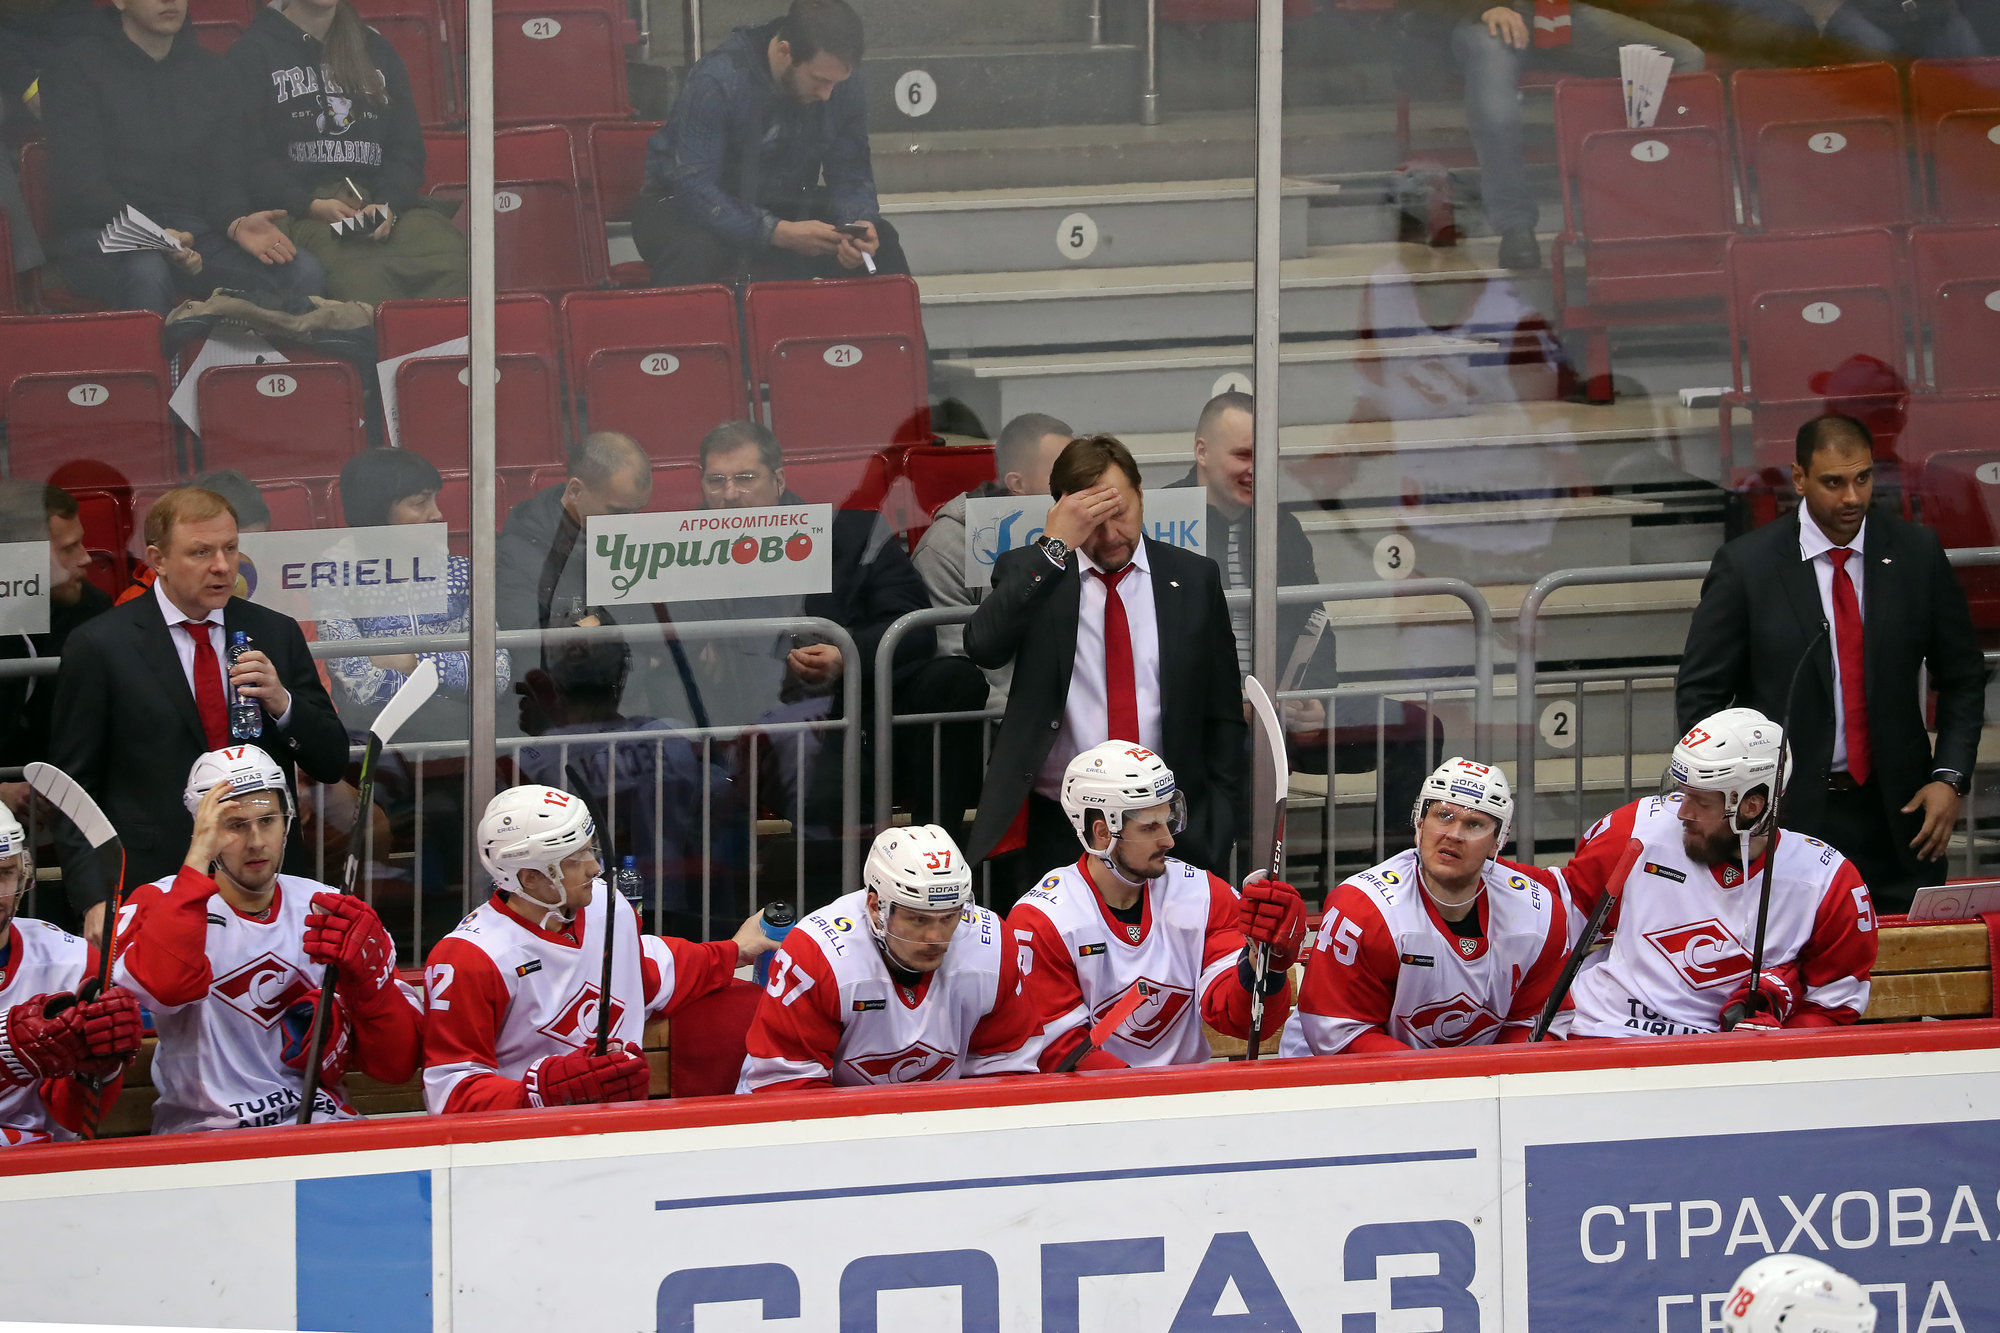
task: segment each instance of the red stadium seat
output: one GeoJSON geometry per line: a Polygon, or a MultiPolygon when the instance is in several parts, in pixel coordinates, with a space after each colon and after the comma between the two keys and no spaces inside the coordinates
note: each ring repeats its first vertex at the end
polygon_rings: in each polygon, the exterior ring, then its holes
{"type": "Polygon", "coordinates": [[[848,280],[754,283],[745,296],[746,331],[753,383],[765,386],[769,396],[770,424],[787,450],[820,454],[931,442],[927,356],[916,284],[906,276],[882,276],[848,280]]]}
{"type": "Polygon", "coordinates": [[[2000,58],[1913,61],[1909,71],[1912,113],[1929,212],[1945,221],[2000,220],[2000,58]]]}
{"type": "Polygon", "coordinates": [[[633,114],[628,100],[624,46],[632,37],[622,8],[563,0],[540,5],[536,0],[499,0],[493,18],[494,99],[498,123],[515,125],[560,120],[619,119],[633,114]]]}
{"type": "MultiPolygon", "coordinates": [[[[663,122],[608,121],[592,124],[588,129],[587,156],[596,226],[630,221],[643,183],[646,144],[663,122]]],[[[643,286],[650,282],[649,268],[641,261],[610,266],[607,259],[608,276],[618,285],[643,286]]]]}
{"type": "Polygon", "coordinates": [[[2000,395],[1962,394],[1923,394],[1912,396],[1907,409],[1907,420],[1899,446],[1899,454],[1912,477],[1919,477],[1932,457],[1971,447],[1992,447],[1992,442],[2000,441],[2000,395]]]}
{"type": "Polygon", "coordinates": [[[362,18],[394,47],[406,67],[411,82],[413,102],[421,124],[428,128],[451,123],[461,103],[444,9],[436,0],[356,0],[356,7],[362,18]]]}
{"type": "Polygon", "coordinates": [[[264,482],[260,480],[258,488],[271,514],[271,531],[305,531],[319,526],[319,506],[316,495],[316,484],[305,480],[285,480],[264,482]]]}
{"type": "Polygon", "coordinates": [[[652,468],[653,488],[647,508],[648,512],[684,512],[703,508],[699,465],[692,461],[668,463],[655,463],[652,468]]]}
{"type": "Polygon", "coordinates": [[[190,0],[187,9],[187,20],[193,27],[202,46],[219,54],[226,51],[247,27],[252,16],[250,6],[240,0],[190,0]]]}
{"type": "MultiPolygon", "coordinates": [[[[1917,508],[1924,524],[1932,529],[1946,548],[1990,547],[2000,544],[2000,450],[1987,448],[1955,449],[1933,455],[1923,465],[1917,485],[1917,508]]],[[[1956,571],[1966,592],[1975,625],[1982,630],[2000,629],[2000,568],[1970,567],[1956,571]]]]}
{"type": "Polygon", "coordinates": [[[1722,83],[1712,72],[1671,77],[1656,127],[1626,129],[1621,81],[1614,79],[1568,80],[1555,90],[1555,127],[1566,226],[1553,245],[1551,267],[1565,328],[1581,334],[1590,396],[1602,400],[1610,395],[1610,327],[1713,321],[1722,314],[1724,248],[1737,226],[1722,83]],[[1582,292],[1570,287],[1565,255],[1574,248],[1583,262],[1582,292]]]}
{"type": "Polygon", "coordinates": [[[911,481],[914,503],[927,518],[952,499],[982,484],[996,481],[995,453],[992,444],[976,445],[924,445],[911,448],[903,459],[902,472],[911,481]]]}
{"type": "Polygon", "coordinates": [[[0,315],[16,314],[20,309],[14,266],[12,260],[12,244],[9,218],[5,212],[0,212],[0,257],[6,262],[0,262],[0,315]]]}
{"type": "Polygon", "coordinates": [[[0,421],[5,421],[9,477],[45,481],[59,468],[85,461],[111,471],[130,485],[141,485],[173,478],[179,472],[168,413],[168,375],[160,350],[162,320],[147,311],[0,318],[0,421]]]}
{"type": "Polygon", "coordinates": [[[366,445],[363,386],[353,366],[343,360],[294,361],[281,365],[240,365],[211,367],[203,372],[196,386],[203,470],[236,469],[260,481],[268,477],[325,477],[338,474],[342,466],[366,445]]]}
{"type": "Polygon", "coordinates": [[[887,460],[882,452],[863,455],[843,454],[832,456],[787,456],[784,468],[786,488],[808,503],[826,503],[840,509],[879,510],[889,488],[890,478],[887,460]]]}
{"type": "Polygon", "coordinates": [[[2000,249],[2000,223],[1991,224],[1922,226],[1911,229],[1910,244],[1914,302],[1920,335],[1928,334],[1932,387],[1941,392],[2000,392],[2000,249]]]}
{"type": "Polygon", "coordinates": [[[651,290],[576,292],[562,298],[561,315],[566,369],[579,430],[614,430],[633,436],[655,460],[693,459],[701,437],[717,423],[745,417],[747,405],[734,296],[726,286],[709,285],[651,290]]]}
{"type": "MultiPolygon", "coordinates": [[[[587,286],[598,280],[602,240],[587,245],[583,204],[569,133],[558,125],[540,125],[497,131],[494,137],[495,170],[496,278],[500,291],[557,291],[587,286]]],[[[429,134],[425,135],[427,147],[435,146],[441,161],[426,161],[426,194],[464,201],[467,175],[463,134],[429,134]]],[[[469,229],[469,213],[461,206],[456,221],[462,231],[469,229]]]]}
{"type": "MultiPolygon", "coordinates": [[[[499,368],[496,455],[500,467],[532,467],[559,459],[563,454],[559,365],[554,312],[545,297],[528,294],[503,295],[496,304],[499,368]]],[[[465,354],[418,357],[402,364],[394,375],[399,444],[425,454],[440,470],[464,472],[469,466],[470,417],[465,354]]],[[[387,301],[377,307],[375,324],[380,358],[389,361],[467,335],[467,303],[464,299],[387,301]]]]}
{"type": "Polygon", "coordinates": [[[130,559],[128,547],[133,532],[130,495],[80,489],[71,493],[78,506],[78,519],[83,527],[85,544],[92,557],[92,566],[88,577],[99,589],[114,597],[130,582],[130,559]]]}
{"type": "MultiPolygon", "coordinates": [[[[53,201],[48,175],[48,151],[46,141],[37,139],[25,143],[20,150],[19,179],[30,221],[46,247],[55,235],[53,201]]],[[[34,296],[45,309],[63,312],[82,312],[103,310],[102,306],[40,275],[33,282],[33,292],[23,294],[34,296]]]]}
{"type": "Polygon", "coordinates": [[[1884,62],[1799,69],[1741,69],[1731,76],[1739,164],[1743,172],[1746,216],[1769,231],[1900,223],[1910,218],[1910,189],[1900,84],[1894,66],[1884,62]]]}

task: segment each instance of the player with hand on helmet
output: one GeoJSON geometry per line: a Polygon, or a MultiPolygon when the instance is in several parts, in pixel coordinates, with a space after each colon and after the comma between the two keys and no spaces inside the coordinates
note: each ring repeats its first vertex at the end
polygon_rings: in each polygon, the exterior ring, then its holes
{"type": "Polygon", "coordinates": [[[1738,1277],[1723,1307],[1722,1329],[1727,1333],[1875,1333],[1878,1310],[1861,1284],[1823,1262],[1804,1255],[1785,1253],[1758,1259],[1738,1277]]]}
{"type": "Polygon", "coordinates": [[[1511,831],[1514,802],[1505,775],[1493,767],[1454,756],[1428,775],[1411,813],[1416,846],[1340,884],[1327,899],[1322,925],[1308,959],[1297,1013],[1286,1027],[1280,1050],[1286,1056],[1357,1054],[1525,1042],[1559,976],[1569,944],[1567,912],[1555,874],[1499,859],[1511,831]]]}
{"type": "Polygon", "coordinates": [[[1249,877],[1240,896],[1215,875],[1169,856],[1184,819],[1184,802],[1171,771],[1156,754],[1134,743],[1114,740],[1097,745],[1075,757],[1065,769],[1060,799],[1083,847],[1075,863],[1055,868],[1020,899],[1008,916],[1008,932],[1019,950],[1025,991],[1034,999],[1050,1041],[1045,1066],[1059,1068],[1100,1018],[1141,981],[1147,996],[1135,1011],[1077,1064],[1077,1068],[1159,1067],[1206,1062],[1211,1054],[1202,1023],[1228,1035],[1249,1040],[1254,945],[1271,946],[1261,1038],[1279,1030],[1291,1008],[1289,971],[1305,938],[1305,909],[1295,889],[1260,872],[1249,877]]]}
{"type": "Polygon", "coordinates": [[[100,996],[79,1000],[78,989],[94,990],[98,967],[96,952],[84,941],[47,922],[20,917],[16,910],[35,874],[27,836],[11,811],[0,805],[0,1147],[70,1139],[90,1115],[106,1110],[119,1093],[125,1064],[140,1046],[142,1024],[139,1006],[129,990],[114,986],[100,996]]]}
{"type": "Polygon", "coordinates": [[[314,1012],[327,963],[338,963],[313,1120],[358,1119],[342,1088],[344,1073],[354,1067],[385,1083],[402,1083],[415,1074],[422,1045],[422,1016],[415,991],[397,978],[394,945],[372,907],[321,882],[280,873],[294,808],[283,770],[264,750],[246,744],[205,753],[193,764],[182,799],[195,820],[189,850],[177,875],[135,889],[116,926],[120,947],[114,975],[153,1013],[159,1040],[151,1072],[159,1095],[153,1114],[154,1133],[288,1125],[297,1119],[314,1012]]]}
{"type": "Polygon", "coordinates": [[[1578,918],[1587,917],[1602,893],[1619,888],[1607,882],[1621,853],[1634,837],[1645,846],[1604,926],[1611,944],[1580,971],[1572,989],[1575,1037],[1616,1037],[1701,1034],[1721,1031],[1724,1011],[1747,1002],[1750,1013],[1735,1032],[1852,1024],[1866,1008],[1877,947],[1876,919],[1867,888],[1855,868],[1831,845],[1775,826],[1775,800],[1791,773],[1779,771],[1784,732],[1754,708],[1730,708],[1704,719],[1676,744],[1669,763],[1674,792],[1642,799],[1613,812],[1593,826],[1562,873],[1578,918]],[[1773,857],[1762,973],[1752,1000],[1752,960],[1766,857],[1773,857]]]}
{"type": "Polygon", "coordinates": [[[584,800],[553,788],[528,784],[500,792],[489,802],[476,832],[479,859],[495,885],[493,895],[432,949],[426,967],[427,1018],[424,1081],[425,1104],[433,1114],[646,1100],[651,1074],[639,1046],[646,1023],[729,984],[737,968],[773,947],[753,915],[730,939],[699,943],[643,933],[637,910],[604,882],[595,823],[584,800]],[[605,1055],[595,1051],[607,903],[615,931],[609,1036],[605,1055]]]}
{"type": "Polygon", "coordinates": [[[1015,956],[996,914],[972,904],[971,870],[953,839],[936,825],[888,828],[876,836],[863,866],[864,888],[807,915],[790,931],[769,968],[769,981],[750,1028],[738,1092],[929,1082],[969,1077],[1036,1072],[1043,1045],[1039,1019],[1021,991],[1015,956]]]}

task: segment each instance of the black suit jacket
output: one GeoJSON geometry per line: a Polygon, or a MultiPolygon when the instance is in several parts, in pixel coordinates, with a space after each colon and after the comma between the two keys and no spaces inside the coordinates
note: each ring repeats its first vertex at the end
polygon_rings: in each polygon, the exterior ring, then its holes
{"type": "MultiPolygon", "coordinates": [[[[193,823],[181,800],[190,769],[208,747],[193,695],[156,596],[150,592],[87,622],[68,637],[56,681],[50,759],[90,792],[119,833],[126,851],[126,885],[138,885],[172,874],[185,858],[193,823]]],[[[339,780],[346,765],[350,742],[319,678],[298,624],[287,616],[233,597],[224,609],[226,633],[242,630],[269,658],[292,697],[291,719],[282,732],[267,714],[264,735],[257,743],[288,771],[294,762],[321,783],[339,780]]],[[[80,913],[107,896],[109,867],[84,869],[85,843],[68,821],[59,821],[58,839],[71,901],[80,913]]]]}
{"type": "MultiPolygon", "coordinates": [[[[1237,832],[1238,795],[1245,781],[1247,735],[1233,633],[1217,567],[1209,558],[1147,540],[1161,651],[1162,758],[1173,771],[1187,805],[1187,823],[1174,855],[1204,868],[1222,870],[1237,832]]],[[[989,855],[1026,799],[1060,729],[1076,655],[1081,586],[1075,556],[1058,572],[1037,547],[1006,552],[996,563],[991,588],[965,629],[966,654],[984,668],[1014,663],[1013,680],[966,853],[976,863],[989,855]]]]}
{"type": "MultiPolygon", "coordinates": [[[[1982,723],[1985,671],[1963,592],[1934,533],[1890,514],[1870,513],[1864,535],[1863,609],[1866,701],[1876,782],[1909,871],[1918,864],[1907,846],[1917,819],[1897,813],[1937,767],[1972,772],[1982,723]],[[1927,667],[1936,696],[1937,748],[1934,758],[1918,692],[1919,667],[1927,667]]],[[[1831,647],[1820,645],[1801,678],[1791,718],[1784,718],[1786,692],[1802,656],[1826,623],[1813,568],[1799,556],[1800,519],[1796,513],[1727,543],[1715,556],[1690,628],[1676,687],[1676,716],[1682,733],[1716,710],[1743,704],[1789,724],[1794,766],[1782,813],[1785,826],[1838,842],[1837,831],[1824,828],[1826,780],[1832,756],[1834,711],[1831,647]]]]}

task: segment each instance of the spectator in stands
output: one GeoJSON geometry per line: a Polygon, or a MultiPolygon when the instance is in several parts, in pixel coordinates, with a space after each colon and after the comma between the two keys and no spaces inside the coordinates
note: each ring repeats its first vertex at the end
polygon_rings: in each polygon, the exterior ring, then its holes
{"type": "MultiPolygon", "coordinates": [[[[426,150],[406,68],[389,41],[365,24],[348,0],[288,0],[260,8],[225,58],[234,132],[227,188],[231,215],[255,217],[283,209],[282,236],[324,265],[326,293],[332,299],[372,303],[395,298],[466,296],[468,289],[468,252],[464,237],[435,203],[422,197],[426,150]],[[332,225],[365,214],[362,232],[336,238],[332,225]]],[[[262,228],[231,231],[242,248],[258,254],[262,228]]]]}
{"type": "MultiPolygon", "coordinates": [[[[1382,758],[1382,835],[1397,827],[1442,748],[1442,731],[1421,705],[1349,694],[1335,700],[1333,733],[1328,734],[1326,706],[1317,699],[1287,700],[1283,706],[1292,766],[1302,772],[1327,773],[1330,752],[1334,772],[1373,772],[1382,758]]],[[[1225,590],[1245,590],[1256,584],[1253,500],[1254,468],[1254,399],[1247,393],[1226,390],[1206,403],[1196,424],[1193,468],[1172,487],[1202,486],[1206,491],[1208,550],[1220,568],[1225,590]]],[[[1333,640],[1314,626],[1315,603],[1280,604],[1277,610],[1277,667],[1282,688],[1318,688],[1332,685],[1333,640]],[[1289,668],[1296,659],[1303,665],[1295,681],[1289,668]],[[1322,672],[1313,669],[1316,661],[1328,664],[1322,672]]],[[[1277,537],[1277,588],[1310,586],[1319,582],[1312,547],[1295,512],[1280,506],[1274,525],[1277,537]]],[[[1230,609],[1240,673],[1248,675],[1251,667],[1251,607],[1247,601],[1230,609]]]]}
{"type": "Polygon", "coordinates": [[[205,296],[218,285],[239,289],[270,288],[288,295],[318,293],[325,280],[319,265],[258,219],[234,214],[217,188],[229,111],[218,89],[222,59],[200,46],[181,0],[119,0],[120,21],[95,25],[53,59],[40,79],[55,210],[55,235],[50,239],[63,279],[86,296],[119,308],[167,311],[184,298],[205,296]],[[99,231],[129,207],[136,209],[180,241],[179,251],[101,252],[99,231]],[[264,237],[254,256],[228,243],[264,237]]]}
{"type": "MultiPolygon", "coordinates": [[[[57,678],[51,725],[51,759],[90,792],[123,838],[128,886],[170,876],[186,848],[193,822],[179,795],[196,757],[232,744],[227,688],[261,706],[259,743],[290,773],[293,763],[324,783],[339,779],[347,762],[348,740],[294,620],[233,596],[238,576],[237,517],[223,496],[190,486],[165,492],[146,516],[147,556],[158,575],[151,595],[130,601],[72,631],[57,678]],[[250,650],[224,668],[229,633],[247,633],[250,650]]],[[[110,867],[94,864],[75,829],[65,822],[57,837],[64,854],[65,885],[92,941],[101,944],[110,867]]]]}
{"type": "Polygon", "coordinates": [[[864,46],[861,19],[846,0],[794,0],[785,17],[760,26],[739,28],[689,71],[667,123],[648,143],[645,177],[633,220],[634,239],[658,283],[671,285],[753,278],[802,278],[861,274],[868,256],[879,272],[909,272],[895,230],[880,216],[867,137],[867,95],[859,69],[864,46]]]}
{"type": "Polygon", "coordinates": [[[1693,42],[1615,10],[1577,0],[1411,0],[1421,13],[1449,26],[1449,42],[1463,79],[1465,114],[1481,172],[1481,189],[1488,224],[1500,235],[1499,263],[1505,268],[1521,271],[1538,270],[1543,262],[1535,230],[1539,212],[1525,166],[1519,75],[1526,64],[1546,60],[1589,74],[1617,75],[1620,46],[1637,43],[1654,46],[1672,58],[1675,73],[1702,70],[1704,54],[1693,42]]]}
{"type": "Polygon", "coordinates": [[[1238,794],[1246,785],[1247,736],[1234,638],[1217,568],[1209,559],[1145,539],[1139,465],[1121,441],[1102,435],[1075,440],[1058,456],[1049,484],[1056,501],[1037,544],[1004,553],[995,564],[992,588],[965,629],[970,658],[985,668],[1014,663],[1014,677],[966,853],[976,861],[1024,845],[1011,901],[1049,867],[1070,859],[1076,835],[1059,802],[1060,781],[1070,758],[1109,739],[1129,740],[1160,755],[1174,773],[1187,807],[1186,830],[1176,838],[1181,858],[1201,868],[1223,871],[1238,828],[1238,794]]]}
{"type": "MultiPolygon", "coordinates": [[[[994,443],[995,481],[985,482],[942,505],[912,554],[912,561],[923,579],[934,607],[971,606],[978,600],[967,584],[967,505],[972,499],[1045,495],[1053,462],[1075,433],[1068,424],[1042,413],[1024,413],[1005,424],[994,443]]],[[[989,708],[1004,705],[1012,665],[987,670],[989,708]]],[[[938,652],[950,655],[963,653],[963,625],[937,626],[938,652]]]]}
{"type": "Polygon", "coordinates": [[[1938,59],[1976,57],[1984,53],[1980,38],[1957,0],[1845,0],[1827,19],[1823,35],[1827,41],[1846,48],[1840,56],[1853,60],[1897,59],[1915,57],[1938,59]]]}
{"type": "MultiPolygon", "coordinates": [[[[47,541],[49,545],[48,626],[46,632],[0,636],[0,660],[60,658],[69,635],[85,622],[111,608],[111,599],[88,579],[92,561],[76,501],[66,490],[53,486],[17,481],[0,484],[0,542],[47,541]]],[[[49,758],[50,722],[56,683],[53,676],[0,677],[0,766],[12,767],[49,758]]],[[[17,814],[25,815],[33,797],[25,782],[0,782],[0,799],[17,814]]]]}
{"type": "Polygon", "coordinates": [[[1798,430],[1793,480],[1803,505],[1796,513],[1725,544],[1715,556],[1691,623],[1676,686],[1676,714],[1683,730],[1732,703],[1783,721],[1791,737],[1794,769],[1781,806],[1782,826],[1829,842],[1855,864],[1882,911],[1906,911],[1916,888],[1944,882],[1944,860],[1978,751],[1986,674],[1965,598],[1934,533],[1871,506],[1875,463],[1869,429],[1854,417],[1827,413],[1798,430]],[[1924,674],[1936,696],[1934,753],[1924,721],[1924,674]],[[1811,670],[1798,670],[1808,654],[1816,659],[1811,670]],[[1787,697],[1795,674],[1799,681],[1795,700],[1787,697]]]}
{"type": "Polygon", "coordinates": [[[23,125],[31,125],[43,114],[39,78],[62,48],[100,26],[115,25],[118,19],[90,0],[8,0],[0,5],[0,121],[11,120],[20,112],[23,125]]]}

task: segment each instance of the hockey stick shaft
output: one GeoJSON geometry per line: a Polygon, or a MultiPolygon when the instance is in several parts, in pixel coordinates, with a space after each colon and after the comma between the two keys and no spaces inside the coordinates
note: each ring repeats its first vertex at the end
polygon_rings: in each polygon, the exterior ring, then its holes
{"type": "MultiPolygon", "coordinates": [[[[1246,682],[1246,693],[1268,749],[1273,772],[1273,839],[1267,863],[1270,879],[1277,880],[1283,878],[1284,834],[1289,778],[1283,731],[1273,702],[1260,681],[1251,676],[1246,682]]],[[[1252,984],[1250,998],[1250,1020],[1245,1059],[1253,1063],[1260,1057],[1265,1009],[1265,992],[1271,957],[1269,944],[1259,942],[1252,950],[1252,984]]]]}
{"type": "Polygon", "coordinates": [[[1071,1072],[1093,1051],[1101,1048],[1110,1038],[1143,1004],[1152,993],[1147,982],[1139,980],[1109,1008],[1101,1019],[1087,1029],[1082,1040],[1056,1067],[1054,1072],[1071,1072]]]}
{"type": "Polygon", "coordinates": [[[1628,877],[1644,851],[1644,843],[1633,837],[1622,852],[1604,891],[1590,915],[1531,1031],[1529,1042],[1540,1042],[1544,1039],[1569,992],[1582,963],[1588,955],[1612,909],[1621,895],[1628,877]]]}
{"type": "MultiPolygon", "coordinates": [[[[594,1051],[599,1057],[608,1053],[610,1030],[611,1003],[616,931],[615,900],[617,895],[616,870],[607,862],[600,867],[606,878],[600,986],[594,1051]]],[[[584,803],[601,835],[604,827],[578,771],[573,765],[565,765],[565,774],[572,794],[584,803]]],[[[616,850],[607,849],[607,857],[616,850]]]]}

